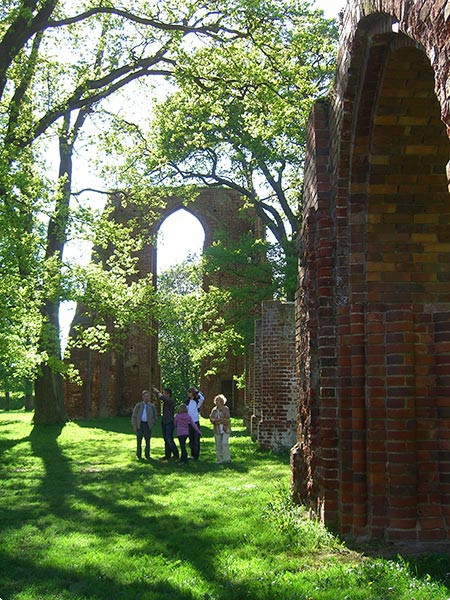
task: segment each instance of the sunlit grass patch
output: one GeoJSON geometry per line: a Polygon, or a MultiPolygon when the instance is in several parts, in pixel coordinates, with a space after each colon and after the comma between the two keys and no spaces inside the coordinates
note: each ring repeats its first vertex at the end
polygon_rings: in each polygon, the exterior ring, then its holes
{"type": "Polygon", "coordinates": [[[448,556],[413,560],[370,558],[348,547],[321,524],[310,520],[303,508],[293,505],[288,494],[289,456],[260,451],[244,432],[239,420],[234,421],[235,436],[231,440],[232,464],[228,467],[216,465],[213,438],[209,423],[204,419],[200,460],[184,465],[158,459],[164,452],[159,426],[154,429],[151,460],[139,462],[134,458],[135,440],[128,418],[71,423],[64,426],[35,429],[26,413],[0,413],[0,484],[0,599],[5,600],[166,600],[329,600],[360,599],[448,600],[448,556]]]}

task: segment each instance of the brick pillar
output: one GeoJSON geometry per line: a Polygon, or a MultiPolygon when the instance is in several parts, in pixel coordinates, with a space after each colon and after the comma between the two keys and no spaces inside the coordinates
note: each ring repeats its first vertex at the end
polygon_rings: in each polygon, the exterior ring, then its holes
{"type": "Polygon", "coordinates": [[[450,426],[450,307],[448,303],[417,305],[414,312],[416,351],[417,359],[415,365],[416,392],[417,442],[417,495],[418,537],[421,542],[429,542],[442,539],[450,534],[450,426]]]}
{"type": "Polygon", "coordinates": [[[307,165],[305,169],[305,196],[304,221],[301,235],[302,251],[299,268],[299,286],[297,304],[296,340],[297,354],[297,374],[299,385],[299,409],[298,442],[293,449],[291,458],[292,472],[291,484],[294,498],[307,504],[315,514],[324,518],[325,512],[331,521],[338,519],[338,491],[339,487],[337,423],[338,415],[336,388],[337,365],[335,281],[335,242],[334,205],[330,186],[329,165],[329,149],[330,137],[327,106],[319,102],[313,109],[308,126],[307,165]]]}
{"type": "MultiPolygon", "coordinates": [[[[425,457],[433,459],[437,450],[439,461],[438,473],[433,472],[433,486],[427,490],[432,496],[425,498],[433,507],[435,515],[442,515],[444,520],[444,529],[450,536],[450,401],[450,304],[438,306],[432,317],[433,337],[432,349],[434,356],[434,364],[429,366],[429,373],[424,373],[430,382],[434,381],[435,387],[436,407],[431,417],[436,420],[437,439],[431,444],[427,443],[432,454],[425,457]]],[[[429,537],[439,537],[439,532],[429,530],[429,537]]],[[[425,461],[426,470],[430,473],[429,461],[425,461]]],[[[419,500],[421,500],[421,495],[423,488],[419,488],[419,500]]],[[[427,332],[423,332],[428,339],[427,332]]]]}
{"type": "Polygon", "coordinates": [[[387,462],[386,466],[387,482],[387,522],[386,538],[391,541],[401,538],[412,539],[416,538],[417,516],[416,512],[417,500],[417,426],[415,403],[415,372],[414,315],[411,306],[404,305],[386,306],[385,316],[386,320],[386,436],[387,462]]]}
{"type": "Polygon", "coordinates": [[[383,537],[385,529],[387,525],[386,506],[388,494],[388,479],[386,466],[388,462],[388,457],[386,422],[386,404],[387,386],[389,385],[386,361],[387,344],[390,338],[386,336],[386,324],[385,311],[383,305],[373,305],[368,308],[366,316],[366,342],[367,351],[365,360],[367,443],[367,497],[369,501],[367,509],[367,531],[376,537],[383,537]]]}
{"type": "Polygon", "coordinates": [[[261,318],[255,321],[254,343],[253,360],[253,388],[252,411],[250,419],[250,431],[251,437],[255,442],[258,438],[258,428],[261,417],[261,397],[262,375],[262,327],[261,318]]]}
{"type": "MultiPolygon", "coordinates": [[[[295,353],[295,316],[294,303],[283,303],[275,301],[262,302],[260,327],[257,332],[257,341],[255,341],[255,361],[258,366],[255,370],[255,378],[260,378],[255,383],[255,387],[259,388],[259,407],[255,404],[255,413],[259,412],[255,417],[255,423],[257,427],[256,439],[262,447],[271,449],[276,451],[282,448],[289,448],[296,442],[297,405],[296,398],[295,353]]],[[[256,431],[252,428],[253,436],[256,431]]]]}

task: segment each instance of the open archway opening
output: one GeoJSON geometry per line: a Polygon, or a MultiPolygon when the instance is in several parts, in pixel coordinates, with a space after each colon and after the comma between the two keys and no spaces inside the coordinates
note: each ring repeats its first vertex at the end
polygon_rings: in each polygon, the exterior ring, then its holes
{"type": "Polygon", "coordinates": [[[157,255],[157,278],[156,285],[159,296],[158,327],[158,361],[162,386],[171,388],[177,401],[183,400],[189,385],[200,385],[200,364],[196,351],[196,345],[202,325],[201,316],[199,309],[203,286],[203,277],[201,259],[204,246],[205,232],[201,223],[193,214],[183,209],[179,209],[167,216],[158,228],[157,255]]]}
{"type": "Polygon", "coordinates": [[[198,218],[188,211],[184,209],[178,209],[166,217],[161,224],[158,230],[157,255],[157,269],[158,275],[173,266],[178,265],[184,262],[190,257],[200,258],[204,248],[205,232],[203,227],[198,218]]]}

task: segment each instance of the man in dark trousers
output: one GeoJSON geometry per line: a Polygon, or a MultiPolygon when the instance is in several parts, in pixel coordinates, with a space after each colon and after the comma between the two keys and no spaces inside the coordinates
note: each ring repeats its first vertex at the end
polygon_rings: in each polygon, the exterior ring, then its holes
{"type": "MultiPolygon", "coordinates": [[[[200,426],[200,409],[204,401],[204,396],[195,386],[191,386],[188,390],[188,397],[185,403],[188,409],[188,413],[191,417],[193,422],[197,425],[198,429],[200,426]]],[[[189,444],[191,452],[191,456],[194,460],[198,460],[200,451],[200,434],[189,424],[189,444]]]]}
{"type": "Polygon", "coordinates": [[[145,438],[145,458],[150,459],[150,447],[151,429],[157,418],[156,408],[150,401],[150,393],[147,389],[142,392],[142,401],[136,404],[133,410],[131,421],[132,421],[132,425],[137,437],[137,444],[136,457],[140,460],[142,456],[142,439],[145,438]]]}
{"type": "Polygon", "coordinates": [[[169,460],[173,454],[174,459],[179,459],[179,452],[174,439],[174,416],[175,400],[172,395],[172,390],[169,388],[163,388],[162,394],[157,388],[153,387],[153,389],[162,403],[163,408],[162,411],[162,432],[165,445],[165,455],[161,458],[164,460],[169,460]]]}

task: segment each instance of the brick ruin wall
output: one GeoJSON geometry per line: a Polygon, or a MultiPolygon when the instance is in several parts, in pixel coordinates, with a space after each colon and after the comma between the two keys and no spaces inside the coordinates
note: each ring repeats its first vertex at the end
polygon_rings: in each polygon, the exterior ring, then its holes
{"type": "Polygon", "coordinates": [[[255,325],[255,339],[248,356],[246,391],[247,392],[244,419],[250,430],[252,439],[263,448],[274,450],[290,449],[296,440],[297,408],[297,391],[295,347],[295,316],[294,303],[273,301],[261,302],[261,314],[255,325]]]}
{"type": "MultiPolygon", "coordinates": [[[[171,384],[162,381],[158,361],[158,335],[147,335],[137,329],[129,330],[122,354],[112,352],[102,353],[85,349],[72,349],[71,358],[79,372],[82,385],[66,381],[64,391],[65,402],[70,418],[92,418],[130,414],[135,403],[140,399],[142,390],[171,384]]],[[[181,208],[187,210],[200,220],[205,232],[204,247],[210,246],[219,231],[226,230],[231,239],[238,239],[240,235],[252,231],[260,235],[262,226],[251,211],[242,209],[243,200],[238,193],[220,189],[202,189],[195,200],[185,206],[180,198],[175,197],[167,198],[165,206],[155,220],[150,223],[147,215],[141,213],[142,209],[128,201],[126,208],[114,199],[115,209],[113,217],[117,222],[126,222],[130,219],[138,218],[144,231],[148,231],[148,243],[139,254],[139,276],[154,275],[155,281],[157,254],[152,242],[163,220],[181,208]]],[[[199,384],[205,396],[204,415],[209,414],[214,396],[220,393],[226,393],[231,412],[234,416],[244,414],[244,392],[233,385],[233,375],[243,371],[243,357],[230,357],[217,375],[207,377],[203,375],[199,384]]],[[[208,283],[220,286],[230,283],[230,275],[221,271],[208,283]]],[[[78,307],[73,326],[85,320],[83,307],[78,307]]],[[[153,323],[153,327],[157,332],[157,323],[153,323]]]]}
{"type": "Polygon", "coordinates": [[[297,373],[299,384],[299,415],[297,441],[291,454],[292,486],[295,497],[308,505],[315,514],[344,533],[385,539],[396,543],[450,543],[450,207],[446,167],[449,159],[450,103],[450,1],[440,0],[418,1],[368,0],[350,2],[343,15],[336,82],[331,102],[317,102],[310,119],[305,177],[305,205],[296,318],[297,373]]]}

